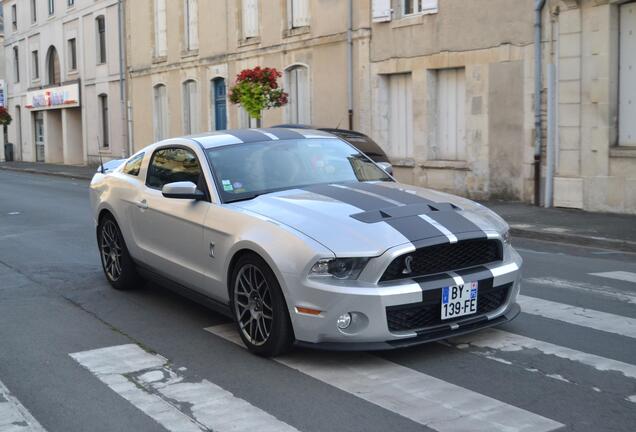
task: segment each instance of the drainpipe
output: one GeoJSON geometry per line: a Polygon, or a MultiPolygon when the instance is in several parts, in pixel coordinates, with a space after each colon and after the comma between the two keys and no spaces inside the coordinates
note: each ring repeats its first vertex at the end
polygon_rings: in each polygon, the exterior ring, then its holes
{"type": "MultiPolygon", "coordinates": [[[[122,143],[126,143],[127,147],[126,149],[127,156],[132,155],[132,142],[129,130],[128,108],[126,103],[127,97],[125,71],[125,55],[124,22],[124,15],[123,0],[118,0],[117,6],[118,8],[118,22],[119,44],[119,75],[120,97],[121,131],[122,129],[122,143]]],[[[121,152],[125,152],[123,148],[121,152]]]]}
{"type": "Polygon", "coordinates": [[[542,10],[546,0],[535,0],[535,51],[534,55],[535,65],[535,90],[534,88],[535,134],[534,163],[534,202],[536,206],[540,206],[540,191],[541,169],[541,147],[542,129],[541,106],[542,76],[542,49],[541,45],[542,33],[542,10]]]}
{"type": "Polygon", "coordinates": [[[348,18],[347,41],[347,87],[348,109],[348,122],[349,130],[353,130],[353,57],[353,42],[352,38],[353,24],[353,0],[348,0],[348,18]]]}

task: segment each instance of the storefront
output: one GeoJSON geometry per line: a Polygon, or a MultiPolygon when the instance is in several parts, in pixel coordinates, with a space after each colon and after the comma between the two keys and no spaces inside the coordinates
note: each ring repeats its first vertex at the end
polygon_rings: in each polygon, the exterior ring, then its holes
{"type": "Polygon", "coordinates": [[[30,111],[33,128],[33,140],[35,160],[39,162],[73,164],[80,164],[84,162],[84,157],[82,133],[82,120],[80,104],[80,91],[79,82],[69,84],[30,91],[26,95],[26,102],[24,108],[30,111]]]}

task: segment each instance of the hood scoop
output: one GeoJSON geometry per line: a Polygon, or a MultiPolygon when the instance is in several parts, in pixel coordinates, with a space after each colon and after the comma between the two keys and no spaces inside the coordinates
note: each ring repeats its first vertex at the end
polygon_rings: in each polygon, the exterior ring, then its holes
{"type": "Polygon", "coordinates": [[[435,203],[434,205],[428,204],[412,204],[385,208],[377,210],[372,210],[350,215],[350,217],[362,222],[371,224],[397,218],[401,218],[437,212],[455,211],[460,210],[458,207],[451,203],[435,203]]]}

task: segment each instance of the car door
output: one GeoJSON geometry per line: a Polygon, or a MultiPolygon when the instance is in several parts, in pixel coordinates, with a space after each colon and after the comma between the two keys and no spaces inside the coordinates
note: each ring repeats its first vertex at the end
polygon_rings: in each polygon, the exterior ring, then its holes
{"type": "Polygon", "coordinates": [[[211,205],[200,162],[194,150],[186,145],[170,145],[157,148],[152,155],[147,169],[145,185],[142,190],[133,219],[133,229],[142,253],[143,262],[157,272],[190,288],[200,290],[205,286],[206,274],[205,268],[209,254],[205,246],[203,223],[211,205]],[[180,181],[192,181],[205,193],[205,200],[165,198],[160,190],[165,184],[180,181]]]}

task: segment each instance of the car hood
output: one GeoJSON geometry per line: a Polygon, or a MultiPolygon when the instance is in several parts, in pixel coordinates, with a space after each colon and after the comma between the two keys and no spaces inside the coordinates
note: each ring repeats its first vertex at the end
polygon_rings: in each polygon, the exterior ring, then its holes
{"type": "Polygon", "coordinates": [[[305,188],[265,194],[250,200],[228,204],[271,219],[303,233],[333,251],[336,256],[378,256],[390,248],[403,244],[413,243],[418,247],[429,244],[443,243],[454,237],[459,240],[486,237],[486,232],[505,232],[508,225],[494,213],[481,205],[467,199],[436,191],[392,182],[356,183],[309,186],[305,188]]]}

